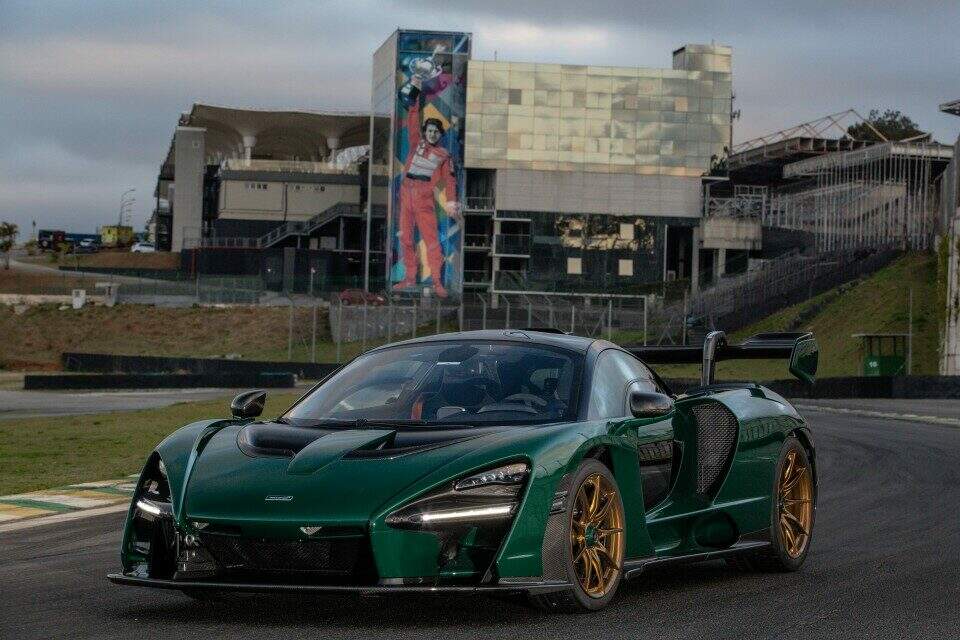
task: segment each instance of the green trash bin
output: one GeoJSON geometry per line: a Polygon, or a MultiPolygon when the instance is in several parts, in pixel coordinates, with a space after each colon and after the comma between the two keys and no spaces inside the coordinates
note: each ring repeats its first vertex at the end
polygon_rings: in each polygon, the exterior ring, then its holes
{"type": "Polygon", "coordinates": [[[855,334],[853,337],[862,339],[863,345],[862,375],[866,377],[873,377],[905,375],[906,371],[908,334],[855,334]]]}

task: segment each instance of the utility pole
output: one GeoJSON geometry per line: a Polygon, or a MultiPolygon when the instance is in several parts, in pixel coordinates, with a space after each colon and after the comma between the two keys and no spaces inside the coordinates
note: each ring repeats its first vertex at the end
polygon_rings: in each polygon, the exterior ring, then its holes
{"type": "Polygon", "coordinates": [[[131,198],[130,200],[127,200],[127,196],[137,190],[134,188],[130,188],[121,195],[120,203],[120,207],[118,217],[118,227],[123,226],[123,217],[125,208],[135,202],[135,199],[131,198]]]}

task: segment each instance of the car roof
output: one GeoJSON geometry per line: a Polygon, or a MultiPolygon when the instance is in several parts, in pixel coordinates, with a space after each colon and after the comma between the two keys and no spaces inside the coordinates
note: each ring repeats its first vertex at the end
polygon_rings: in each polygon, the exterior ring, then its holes
{"type": "Polygon", "coordinates": [[[587,352],[597,339],[566,334],[552,330],[522,329],[502,329],[498,330],[481,330],[445,333],[425,336],[381,346],[374,350],[386,349],[392,346],[434,342],[465,340],[512,342],[526,344],[537,344],[558,347],[583,353],[587,352]]]}

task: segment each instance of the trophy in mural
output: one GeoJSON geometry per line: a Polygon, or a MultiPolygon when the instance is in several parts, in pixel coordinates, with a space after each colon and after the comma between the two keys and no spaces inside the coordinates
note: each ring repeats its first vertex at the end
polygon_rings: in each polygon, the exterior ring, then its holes
{"type": "Polygon", "coordinates": [[[438,45],[429,58],[425,57],[414,58],[409,61],[408,68],[410,79],[400,90],[400,100],[408,107],[416,102],[424,85],[438,76],[442,73],[442,65],[437,59],[438,54],[442,52],[445,47],[438,45]]]}

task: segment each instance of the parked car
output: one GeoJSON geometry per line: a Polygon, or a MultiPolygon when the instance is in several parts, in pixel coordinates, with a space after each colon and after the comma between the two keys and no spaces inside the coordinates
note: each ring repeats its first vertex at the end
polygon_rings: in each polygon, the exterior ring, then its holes
{"type": "Polygon", "coordinates": [[[348,289],[341,291],[338,295],[339,302],[345,305],[361,305],[365,303],[372,306],[377,306],[385,304],[387,300],[381,295],[375,294],[371,292],[367,292],[360,289],[348,289]]]}
{"type": "Polygon", "coordinates": [[[148,253],[156,251],[155,245],[149,242],[135,242],[131,247],[130,251],[137,253],[148,253]]]}
{"type": "Polygon", "coordinates": [[[88,239],[83,239],[73,245],[75,253],[94,253],[100,251],[100,244],[94,240],[86,238],[88,239]]]}

